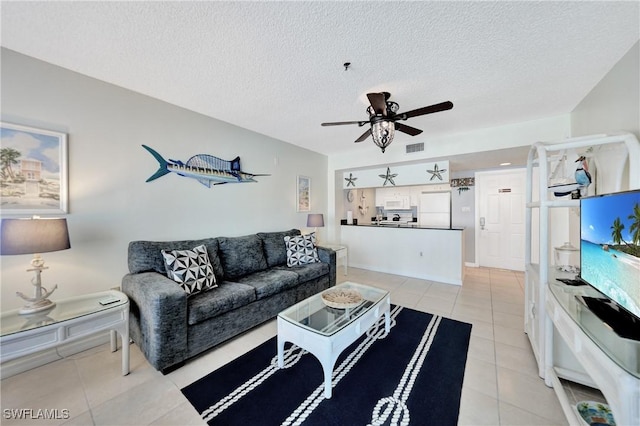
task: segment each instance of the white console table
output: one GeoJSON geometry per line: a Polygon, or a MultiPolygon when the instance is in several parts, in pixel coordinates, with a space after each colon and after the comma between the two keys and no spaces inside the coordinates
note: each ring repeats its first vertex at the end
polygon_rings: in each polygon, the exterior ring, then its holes
{"type": "MultiPolygon", "coordinates": [[[[575,298],[576,295],[597,296],[597,292],[589,287],[569,287],[560,283],[550,282],[546,300],[546,308],[549,319],[565,343],[591,379],[604,395],[612,411],[617,425],[640,425],[640,342],[628,340],[618,336],[606,326],[575,298]]],[[[553,361],[545,375],[551,379],[555,391],[570,423],[580,424],[577,411],[569,402],[559,378],[573,379],[569,370],[559,368],[553,361]]]]}
{"type": "Polygon", "coordinates": [[[122,341],[122,374],[126,376],[129,372],[129,301],[126,295],[118,291],[111,290],[57,301],[55,307],[47,311],[27,315],[19,314],[17,310],[5,312],[0,315],[0,355],[2,362],[8,361],[44,350],[56,347],[69,342],[89,336],[101,331],[111,331],[111,352],[117,351],[116,332],[120,333],[122,341]],[[105,305],[99,303],[108,298],[114,298],[118,301],[105,305]]]}

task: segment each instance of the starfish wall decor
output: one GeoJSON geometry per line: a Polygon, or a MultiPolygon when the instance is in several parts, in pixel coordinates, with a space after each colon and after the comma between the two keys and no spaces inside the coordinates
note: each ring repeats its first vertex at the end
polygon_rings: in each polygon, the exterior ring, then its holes
{"type": "Polygon", "coordinates": [[[384,174],[380,174],[379,177],[384,179],[383,187],[384,186],[386,186],[387,182],[391,183],[391,185],[395,186],[395,183],[393,179],[399,175],[397,173],[393,174],[391,174],[390,169],[391,168],[387,167],[386,175],[384,174]]]}
{"type": "Polygon", "coordinates": [[[344,178],[347,183],[346,186],[351,186],[355,187],[355,180],[357,180],[357,177],[353,177],[353,173],[349,173],[349,177],[348,178],[344,178]]]}
{"type": "Polygon", "coordinates": [[[443,180],[442,173],[446,172],[448,170],[446,169],[439,169],[439,167],[437,163],[434,166],[433,170],[428,170],[426,171],[432,175],[430,179],[429,178],[430,181],[435,180],[433,179],[437,177],[441,182],[443,180]]]}
{"type": "Polygon", "coordinates": [[[450,181],[449,171],[450,167],[449,161],[445,160],[441,160],[436,162],[428,162],[412,164],[389,165],[368,169],[348,170],[342,172],[342,189],[347,190],[361,188],[372,188],[388,186],[399,186],[422,185],[430,184],[433,185],[439,185],[450,181]]]}

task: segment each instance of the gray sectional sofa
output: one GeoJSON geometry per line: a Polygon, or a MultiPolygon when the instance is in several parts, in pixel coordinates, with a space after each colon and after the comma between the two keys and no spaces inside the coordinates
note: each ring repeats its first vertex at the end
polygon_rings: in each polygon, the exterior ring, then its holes
{"type": "Polygon", "coordinates": [[[334,285],[336,280],[336,256],[333,250],[317,247],[319,262],[288,268],[284,237],[300,235],[300,231],[293,229],[289,231],[261,233],[239,237],[221,237],[198,240],[162,242],[148,241],[132,241],[128,249],[128,274],[123,277],[122,290],[130,299],[130,336],[155,368],[166,373],[182,365],[188,359],[274,317],[285,308],[334,285]],[[205,244],[217,281],[218,287],[190,296],[174,281],[167,276],[161,250],[187,250],[205,244]]]}

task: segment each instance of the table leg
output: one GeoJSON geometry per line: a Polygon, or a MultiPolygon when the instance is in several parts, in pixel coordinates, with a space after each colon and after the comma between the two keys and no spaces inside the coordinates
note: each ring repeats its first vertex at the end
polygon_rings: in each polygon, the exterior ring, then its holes
{"type": "Polygon", "coordinates": [[[120,334],[121,338],[122,350],[122,375],[125,376],[129,374],[130,370],[130,353],[129,330],[129,325],[127,320],[122,325],[111,331],[111,343],[112,351],[115,351],[117,348],[116,331],[120,334]]]}
{"type": "Polygon", "coordinates": [[[277,337],[277,349],[278,367],[283,369],[284,365],[284,340],[279,334],[277,337]]]}
{"type": "Polygon", "coordinates": [[[384,313],[385,317],[385,331],[387,335],[390,331],[390,300],[388,300],[386,304],[386,309],[384,313]]]}
{"type": "Polygon", "coordinates": [[[128,304],[126,310],[124,313],[124,323],[119,331],[121,335],[122,345],[122,372],[123,376],[129,375],[130,369],[130,340],[129,317],[129,308],[128,304]]]}
{"type": "Polygon", "coordinates": [[[117,339],[116,332],[115,330],[111,330],[110,333],[110,342],[111,352],[116,352],[117,350],[117,339]]]}
{"type": "Polygon", "coordinates": [[[344,266],[343,264],[344,270],[344,275],[347,276],[348,274],[348,253],[345,251],[348,249],[343,249],[345,250],[344,261],[344,266]]]}
{"type": "Polygon", "coordinates": [[[323,361],[322,365],[324,374],[324,394],[326,399],[330,399],[332,396],[332,381],[333,365],[323,361]]]}
{"type": "Polygon", "coordinates": [[[130,369],[130,350],[129,337],[128,326],[125,332],[121,334],[122,344],[122,372],[123,376],[129,375],[130,369]]]}

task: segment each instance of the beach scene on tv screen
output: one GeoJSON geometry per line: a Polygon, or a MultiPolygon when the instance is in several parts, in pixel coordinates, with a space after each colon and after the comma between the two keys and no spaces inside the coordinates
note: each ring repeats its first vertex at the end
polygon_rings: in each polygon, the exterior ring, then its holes
{"type": "Polygon", "coordinates": [[[581,206],[581,278],[633,314],[640,317],[640,191],[635,191],[583,199],[581,206]]]}

